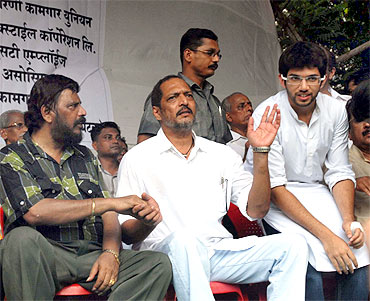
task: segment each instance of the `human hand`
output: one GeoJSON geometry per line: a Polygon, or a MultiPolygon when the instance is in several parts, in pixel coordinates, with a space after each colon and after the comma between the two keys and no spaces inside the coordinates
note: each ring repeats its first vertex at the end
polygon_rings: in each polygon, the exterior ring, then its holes
{"type": "Polygon", "coordinates": [[[274,104],[273,108],[269,116],[268,114],[270,107],[266,107],[259,126],[255,131],[254,128],[254,121],[253,117],[250,117],[248,124],[247,137],[250,144],[254,147],[263,147],[271,145],[276,135],[280,125],[281,116],[280,115],[280,111],[277,107],[277,104],[274,104]]]}
{"type": "Polygon", "coordinates": [[[129,215],[136,217],[135,213],[133,213],[133,209],[134,207],[138,211],[146,207],[147,206],[146,201],[143,200],[136,195],[130,195],[128,196],[115,198],[113,199],[114,203],[114,210],[118,213],[129,215]]]}
{"type": "Polygon", "coordinates": [[[357,260],[353,253],[347,244],[339,237],[332,233],[331,236],[326,238],[327,239],[320,241],[323,243],[324,249],[328,257],[338,273],[341,274],[343,273],[348,274],[348,270],[352,274],[354,270],[353,264],[357,269],[358,265],[357,260]]]}
{"type": "Polygon", "coordinates": [[[149,195],[145,193],[142,194],[142,200],[146,201],[146,205],[143,209],[141,206],[135,206],[132,210],[132,211],[136,218],[142,221],[146,225],[155,227],[156,226],[162,221],[162,217],[159,206],[158,205],[156,201],[149,195]]]}
{"type": "Polygon", "coordinates": [[[112,287],[118,278],[119,265],[113,254],[106,252],[102,252],[92,267],[89,276],[85,281],[92,281],[97,274],[97,279],[92,289],[92,291],[98,294],[102,294],[112,287]]]}
{"type": "Polygon", "coordinates": [[[353,247],[354,248],[358,249],[362,247],[365,241],[365,236],[363,232],[360,228],[356,228],[352,233],[351,226],[352,221],[344,221],[342,227],[348,238],[350,239],[348,245],[353,247]]]}
{"type": "Polygon", "coordinates": [[[370,178],[369,176],[366,176],[362,177],[356,178],[356,190],[363,192],[365,192],[369,197],[370,195],[370,178]]]}

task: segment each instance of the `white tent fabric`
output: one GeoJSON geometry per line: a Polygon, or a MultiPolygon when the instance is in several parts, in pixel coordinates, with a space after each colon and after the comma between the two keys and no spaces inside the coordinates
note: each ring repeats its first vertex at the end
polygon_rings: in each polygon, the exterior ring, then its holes
{"type": "Polygon", "coordinates": [[[187,29],[192,27],[207,28],[212,30],[218,35],[221,52],[223,56],[215,75],[208,80],[215,86],[215,95],[221,100],[226,96],[236,91],[244,92],[252,101],[255,107],[260,102],[278,91],[279,87],[277,76],[278,59],[280,54],[280,47],[278,42],[272,9],[268,0],[220,1],[207,1],[203,0],[193,1],[144,1],[108,0],[106,4],[106,29],[104,59],[103,68],[106,73],[111,89],[114,119],[119,125],[130,146],[136,144],[137,132],[145,100],[155,83],[161,78],[168,74],[174,74],[181,70],[179,47],[180,39],[187,29]]]}

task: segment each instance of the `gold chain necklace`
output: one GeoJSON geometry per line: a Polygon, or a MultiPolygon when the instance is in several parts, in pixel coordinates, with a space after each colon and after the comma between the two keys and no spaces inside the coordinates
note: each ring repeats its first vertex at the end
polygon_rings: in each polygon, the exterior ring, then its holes
{"type": "Polygon", "coordinates": [[[187,157],[189,154],[189,153],[194,145],[194,140],[192,137],[192,142],[190,146],[190,147],[186,153],[182,153],[180,152],[186,159],[187,157]]]}

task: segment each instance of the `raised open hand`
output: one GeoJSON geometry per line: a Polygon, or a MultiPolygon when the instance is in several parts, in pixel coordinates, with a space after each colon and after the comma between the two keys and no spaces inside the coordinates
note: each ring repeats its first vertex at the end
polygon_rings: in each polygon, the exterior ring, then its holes
{"type": "Polygon", "coordinates": [[[272,109],[271,113],[268,116],[269,108],[271,107],[267,106],[262,117],[261,122],[258,128],[254,131],[254,121],[253,117],[250,118],[248,124],[247,137],[249,142],[251,146],[256,147],[265,147],[271,145],[276,135],[280,125],[281,116],[280,115],[280,111],[277,106],[277,104],[275,104],[272,109]]]}

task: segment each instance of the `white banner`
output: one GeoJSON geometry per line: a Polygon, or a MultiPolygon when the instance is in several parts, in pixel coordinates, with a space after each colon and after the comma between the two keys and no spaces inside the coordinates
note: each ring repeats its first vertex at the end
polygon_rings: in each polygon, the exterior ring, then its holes
{"type": "MultiPolygon", "coordinates": [[[[59,0],[50,1],[42,0],[0,0],[0,107],[0,112],[12,109],[27,110],[26,101],[35,81],[47,74],[53,73],[65,75],[77,81],[81,86],[80,96],[84,106],[88,113],[87,118],[88,122],[97,122],[101,120],[113,120],[113,115],[109,87],[102,66],[105,31],[105,1],[59,0]]],[[[89,135],[85,135],[84,140],[87,145],[90,139],[89,135]]]]}

